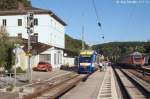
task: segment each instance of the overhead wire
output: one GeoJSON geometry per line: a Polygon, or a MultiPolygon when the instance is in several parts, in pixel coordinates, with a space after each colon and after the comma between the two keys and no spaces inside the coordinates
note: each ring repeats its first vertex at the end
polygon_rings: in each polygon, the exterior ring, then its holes
{"type": "MultiPolygon", "coordinates": [[[[92,0],[95,13],[98,23],[97,24],[100,29],[100,32],[102,32],[102,25],[100,21],[100,20],[97,9],[95,3],[95,2],[96,1],[92,0]]],[[[102,39],[104,39],[104,34],[102,34],[102,39]]]]}
{"type": "Polygon", "coordinates": [[[97,10],[95,3],[95,2],[96,1],[92,0],[93,1],[93,5],[95,12],[97,19],[98,22],[99,20],[99,18],[97,10]]]}

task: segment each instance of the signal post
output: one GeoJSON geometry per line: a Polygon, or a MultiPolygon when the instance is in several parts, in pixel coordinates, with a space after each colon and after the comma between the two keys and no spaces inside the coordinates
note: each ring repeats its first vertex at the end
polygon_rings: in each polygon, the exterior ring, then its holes
{"type": "Polygon", "coordinates": [[[31,41],[31,34],[33,33],[34,25],[34,13],[32,12],[28,12],[27,15],[27,27],[28,41],[28,50],[27,54],[28,58],[28,69],[27,74],[28,80],[31,84],[32,82],[32,73],[31,60],[31,48],[32,50],[31,41]]]}

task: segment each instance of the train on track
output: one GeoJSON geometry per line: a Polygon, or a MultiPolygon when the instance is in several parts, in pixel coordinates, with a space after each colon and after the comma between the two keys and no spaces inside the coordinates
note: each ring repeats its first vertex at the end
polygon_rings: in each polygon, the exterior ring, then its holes
{"type": "Polygon", "coordinates": [[[91,73],[95,71],[97,63],[97,52],[93,50],[83,50],[85,51],[81,51],[79,57],[78,72],[79,73],[91,73]]]}
{"type": "Polygon", "coordinates": [[[138,52],[134,52],[134,53],[127,55],[122,56],[118,58],[117,63],[117,64],[121,65],[132,66],[141,66],[146,64],[150,64],[150,59],[148,55],[146,58],[146,54],[145,54],[138,52]]]}

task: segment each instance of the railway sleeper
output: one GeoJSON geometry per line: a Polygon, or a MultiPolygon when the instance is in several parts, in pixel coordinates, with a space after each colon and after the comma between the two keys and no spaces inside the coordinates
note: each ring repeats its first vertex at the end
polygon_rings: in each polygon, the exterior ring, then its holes
{"type": "Polygon", "coordinates": [[[122,72],[118,69],[116,69],[116,72],[118,75],[122,84],[123,84],[123,86],[127,93],[130,99],[147,99],[148,97],[144,95],[143,96],[143,92],[142,94],[141,91],[137,88],[138,87],[134,85],[131,81],[132,80],[128,80],[130,79],[122,72]]]}
{"type": "Polygon", "coordinates": [[[134,82],[136,82],[139,86],[143,88],[144,91],[145,89],[146,93],[148,93],[150,97],[150,84],[143,80],[137,77],[133,74],[125,70],[121,70],[128,76],[129,76],[129,78],[134,80],[134,82]]]}
{"type": "MultiPolygon", "coordinates": [[[[23,93],[25,92],[21,93],[20,94],[21,99],[32,99],[37,97],[41,95],[43,95],[41,94],[59,85],[60,84],[70,80],[71,79],[75,78],[79,75],[74,75],[73,77],[64,79],[64,80],[57,82],[53,83],[55,84],[49,84],[49,82],[47,86],[47,82],[45,85],[41,86],[39,86],[39,87],[35,92],[31,93],[23,93]],[[43,88],[43,86],[44,86],[44,87],[43,88]],[[39,88],[40,88],[40,89],[39,90],[39,88]]],[[[30,88],[30,90],[31,90],[31,89],[30,88]]]]}
{"type": "Polygon", "coordinates": [[[69,90],[75,86],[81,81],[82,81],[82,80],[85,76],[86,75],[81,75],[73,79],[70,79],[70,80],[59,85],[49,90],[41,95],[42,96],[37,97],[38,99],[42,98],[40,99],[56,99],[69,90]]]}

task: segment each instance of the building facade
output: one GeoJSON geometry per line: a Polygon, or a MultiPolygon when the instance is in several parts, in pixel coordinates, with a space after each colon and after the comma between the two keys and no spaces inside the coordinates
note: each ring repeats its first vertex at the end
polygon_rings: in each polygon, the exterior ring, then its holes
{"type": "Polygon", "coordinates": [[[38,53],[35,58],[33,57],[34,63],[36,60],[36,64],[41,61],[45,61],[50,63],[54,66],[52,67],[57,67],[63,64],[63,50],[59,50],[65,48],[65,29],[66,23],[63,21],[51,11],[37,8],[31,7],[33,8],[27,8],[23,7],[25,8],[14,10],[10,10],[0,11],[0,26],[1,26],[5,27],[10,36],[16,36],[21,34],[23,38],[28,38],[27,29],[27,13],[29,12],[33,12],[34,14],[34,28],[33,33],[32,35],[36,34],[38,36],[37,40],[42,43],[52,46],[52,47],[41,53],[38,53]],[[61,49],[56,49],[59,48],[61,49]]]}

